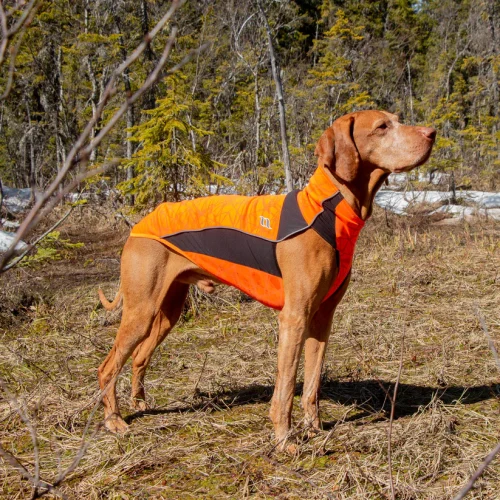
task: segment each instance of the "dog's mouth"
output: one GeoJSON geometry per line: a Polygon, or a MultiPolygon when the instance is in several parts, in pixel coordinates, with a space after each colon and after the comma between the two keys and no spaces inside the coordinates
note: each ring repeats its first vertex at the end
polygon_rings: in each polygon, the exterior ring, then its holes
{"type": "Polygon", "coordinates": [[[390,173],[403,173],[408,172],[419,166],[420,166],[426,162],[429,158],[432,151],[433,143],[433,141],[430,146],[423,154],[420,158],[411,164],[403,167],[399,167],[391,171],[393,172],[390,173]]]}

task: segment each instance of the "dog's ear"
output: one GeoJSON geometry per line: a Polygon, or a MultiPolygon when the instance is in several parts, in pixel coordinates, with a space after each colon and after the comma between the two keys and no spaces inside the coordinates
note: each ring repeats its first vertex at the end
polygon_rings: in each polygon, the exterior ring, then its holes
{"type": "Polygon", "coordinates": [[[334,169],[335,161],[335,138],[333,129],[330,127],[325,130],[325,131],[320,138],[316,146],[315,153],[321,163],[328,168],[332,170],[334,169]]]}
{"type": "Polygon", "coordinates": [[[354,121],[354,116],[350,115],[339,118],[332,126],[335,138],[335,173],[341,178],[347,182],[351,182],[356,178],[358,171],[360,159],[353,137],[354,121]]]}
{"type": "Polygon", "coordinates": [[[354,116],[350,115],[339,118],[322,135],[316,147],[315,153],[323,164],[343,180],[347,182],[351,182],[356,178],[360,162],[359,155],[353,138],[354,116]]]}

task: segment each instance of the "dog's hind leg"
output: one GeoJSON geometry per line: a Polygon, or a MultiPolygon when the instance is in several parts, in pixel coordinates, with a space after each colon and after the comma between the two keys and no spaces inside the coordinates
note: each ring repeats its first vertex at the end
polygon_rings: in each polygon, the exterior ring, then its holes
{"type": "Polygon", "coordinates": [[[155,315],[154,310],[147,307],[134,307],[132,308],[125,306],[123,312],[123,318],[112,349],[99,368],[98,375],[100,387],[104,394],[103,399],[104,409],[105,425],[107,429],[113,432],[125,432],[128,426],[121,417],[118,406],[116,395],[116,380],[125,363],[139,343],[143,341],[149,334],[153,321],[155,315]]]}
{"type": "Polygon", "coordinates": [[[161,313],[161,308],[167,292],[175,277],[177,266],[173,263],[167,267],[170,256],[169,251],[160,243],[150,240],[139,238],[129,238],[124,248],[121,264],[121,286],[123,293],[123,307],[122,320],[111,351],[99,368],[98,374],[100,387],[104,391],[103,400],[106,427],[113,432],[123,432],[127,429],[127,425],[121,418],[116,397],[116,380],[123,366],[139,344],[149,336],[153,324],[161,313]]]}
{"type": "Polygon", "coordinates": [[[155,349],[163,341],[179,319],[188,291],[189,285],[183,283],[173,282],[169,289],[161,307],[160,313],[156,317],[152,327],[150,335],[136,348],[133,354],[132,377],[132,392],[131,396],[132,406],[138,410],[147,410],[145,398],[144,379],[145,373],[155,349]]]}

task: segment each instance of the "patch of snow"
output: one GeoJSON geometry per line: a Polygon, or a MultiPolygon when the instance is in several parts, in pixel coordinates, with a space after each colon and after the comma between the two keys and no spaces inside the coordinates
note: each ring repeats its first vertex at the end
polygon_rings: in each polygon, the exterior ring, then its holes
{"type": "Polygon", "coordinates": [[[0,223],[4,228],[9,229],[17,229],[20,225],[20,223],[16,221],[10,221],[6,219],[2,219],[1,218],[0,223]]]}
{"type": "Polygon", "coordinates": [[[404,215],[409,203],[404,197],[404,193],[392,191],[385,190],[383,191],[379,191],[375,196],[375,203],[376,203],[383,208],[395,213],[402,215],[404,215]]]}
{"type": "Polygon", "coordinates": [[[408,174],[404,173],[395,173],[389,175],[388,180],[389,185],[396,186],[401,186],[405,185],[408,181],[408,174]]]}
{"type": "Polygon", "coordinates": [[[487,211],[487,216],[496,220],[500,220],[500,208],[493,208],[485,210],[487,211]]]}
{"type": "Polygon", "coordinates": [[[29,208],[32,196],[32,190],[29,188],[25,188],[21,189],[11,188],[3,186],[2,190],[4,198],[3,199],[3,204],[7,210],[13,213],[20,213],[25,211],[29,208]]]}
{"type": "Polygon", "coordinates": [[[375,196],[375,202],[381,207],[398,214],[405,215],[409,206],[414,204],[447,202],[451,198],[451,193],[436,191],[408,191],[404,192],[396,191],[384,190],[378,192],[375,196]]]}
{"type": "Polygon", "coordinates": [[[375,202],[383,208],[400,215],[406,215],[409,207],[424,203],[434,204],[439,203],[444,204],[429,214],[443,213],[464,218],[480,215],[490,217],[496,220],[500,218],[500,193],[477,191],[456,191],[456,198],[474,206],[455,205],[450,203],[452,200],[452,193],[439,191],[403,191],[381,190],[375,195],[375,202]]]}
{"type": "MultiPolygon", "coordinates": [[[[14,239],[14,235],[15,234],[3,231],[0,231],[0,252],[5,252],[9,248],[12,243],[14,239]]],[[[16,253],[21,253],[29,246],[25,242],[21,241],[16,245],[15,250],[16,253]]]]}
{"type": "Polygon", "coordinates": [[[477,204],[482,207],[487,208],[500,208],[500,193],[487,192],[479,191],[462,191],[457,193],[457,198],[462,198],[464,201],[477,204]]]}
{"type": "Polygon", "coordinates": [[[458,218],[467,219],[479,215],[484,217],[488,217],[496,220],[500,220],[500,209],[496,208],[491,209],[472,207],[465,206],[459,205],[443,205],[429,214],[430,215],[440,213],[442,213],[458,217],[458,218]]]}
{"type": "Polygon", "coordinates": [[[102,189],[95,192],[69,193],[65,196],[65,200],[71,203],[83,200],[88,200],[100,202],[109,198],[113,196],[120,196],[118,189],[102,189]]]}

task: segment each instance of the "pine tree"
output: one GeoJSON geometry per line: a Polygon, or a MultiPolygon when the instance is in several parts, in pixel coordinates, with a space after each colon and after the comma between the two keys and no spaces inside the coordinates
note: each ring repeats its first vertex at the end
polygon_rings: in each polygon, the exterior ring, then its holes
{"type": "Polygon", "coordinates": [[[186,78],[178,74],[165,79],[166,90],[165,97],[157,99],[155,108],[142,112],[148,119],[131,129],[132,135],[130,139],[139,146],[129,162],[124,163],[125,169],[131,165],[134,167],[135,177],[120,184],[120,188],[124,194],[135,194],[137,207],[154,204],[160,201],[177,200],[187,197],[206,195],[217,191],[220,184],[226,183],[227,179],[216,173],[223,165],[212,160],[201,144],[200,140],[194,142],[193,137],[200,139],[211,134],[211,132],[195,126],[187,120],[187,113],[201,104],[187,96],[186,78]]]}

